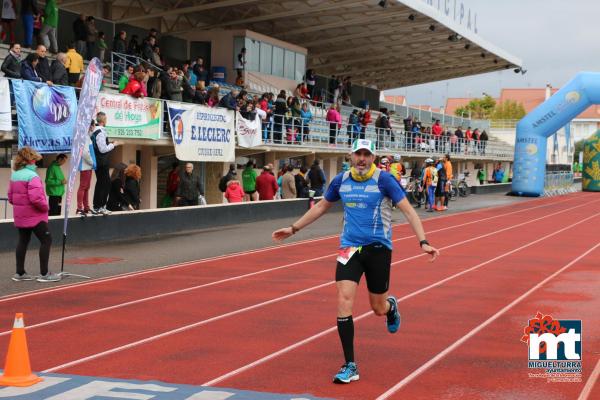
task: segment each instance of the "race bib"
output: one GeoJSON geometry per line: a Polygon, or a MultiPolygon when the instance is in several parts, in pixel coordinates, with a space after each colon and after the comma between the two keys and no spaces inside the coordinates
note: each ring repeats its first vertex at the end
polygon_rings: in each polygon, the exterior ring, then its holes
{"type": "Polygon", "coordinates": [[[361,250],[361,247],[347,247],[345,248],[341,248],[338,253],[337,260],[339,262],[343,265],[346,265],[351,258],[356,252],[361,250]]]}

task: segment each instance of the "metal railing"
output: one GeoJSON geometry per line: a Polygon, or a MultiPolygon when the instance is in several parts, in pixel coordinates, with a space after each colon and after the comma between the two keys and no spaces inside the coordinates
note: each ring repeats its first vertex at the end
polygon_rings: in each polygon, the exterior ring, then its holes
{"type": "Polygon", "coordinates": [[[577,191],[574,185],[574,175],[572,172],[564,171],[560,171],[558,172],[547,172],[545,176],[544,187],[544,196],[553,196],[558,195],[565,194],[577,191]]]}

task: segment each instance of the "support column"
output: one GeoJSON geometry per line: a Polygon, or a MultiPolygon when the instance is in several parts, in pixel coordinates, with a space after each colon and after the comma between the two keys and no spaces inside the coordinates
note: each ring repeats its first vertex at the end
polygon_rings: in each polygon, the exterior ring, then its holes
{"type": "MultiPolygon", "coordinates": [[[[276,155],[275,152],[271,152],[273,151],[265,153],[265,165],[270,163],[273,164],[274,168],[277,169],[278,165],[278,159],[276,159],[276,155]]],[[[272,171],[275,172],[277,171],[272,171]]]]}
{"type": "Polygon", "coordinates": [[[158,157],[154,155],[153,148],[152,146],[143,146],[141,150],[141,160],[142,178],[140,184],[141,209],[152,209],[157,208],[158,170],[158,157]]]}
{"type": "Polygon", "coordinates": [[[323,161],[323,166],[322,164],[323,172],[324,172],[328,183],[337,175],[338,171],[338,167],[337,158],[328,158],[323,161]]]}
{"type": "Polygon", "coordinates": [[[213,162],[205,162],[205,188],[204,186],[205,193],[205,198],[208,204],[221,204],[223,201],[223,195],[218,186],[220,180],[224,173],[223,171],[228,168],[229,163],[213,162]]]}

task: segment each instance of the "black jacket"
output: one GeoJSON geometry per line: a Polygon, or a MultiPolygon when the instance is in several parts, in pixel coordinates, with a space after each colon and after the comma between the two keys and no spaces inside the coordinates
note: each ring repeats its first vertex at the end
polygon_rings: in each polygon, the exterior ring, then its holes
{"type": "Polygon", "coordinates": [[[117,178],[113,180],[112,179],[111,183],[109,195],[106,207],[111,211],[122,211],[127,209],[127,202],[124,195],[124,186],[121,178],[117,178]]]}
{"type": "Polygon", "coordinates": [[[127,50],[127,45],[125,41],[118,36],[114,38],[113,47],[112,52],[113,50],[113,52],[125,54],[127,50]]]}
{"type": "Polygon", "coordinates": [[[50,67],[50,63],[46,57],[40,57],[38,63],[36,67],[36,73],[37,71],[39,77],[45,82],[50,81],[52,81],[52,75],[50,67]]]}
{"type": "Polygon", "coordinates": [[[13,54],[9,53],[2,63],[1,70],[5,75],[7,77],[12,78],[16,78],[20,79],[21,75],[20,71],[21,69],[20,65],[21,61],[14,56],[13,54]]]}
{"type": "Polygon", "coordinates": [[[62,63],[58,60],[54,60],[51,66],[50,70],[52,79],[51,80],[54,84],[59,85],[68,85],[68,74],[66,69],[62,63]]]}
{"type": "Polygon", "coordinates": [[[142,46],[142,58],[148,61],[152,62],[153,58],[153,48],[151,44],[147,41],[144,41],[143,45],[142,46]]]}
{"type": "Polygon", "coordinates": [[[180,176],[180,181],[176,193],[176,197],[180,197],[184,199],[189,201],[193,200],[197,200],[200,194],[203,194],[203,190],[200,183],[198,177],[193,174],[189,175],[184,171],[180,176]]]}
{"type": "Polygon", "coordinates": [[[75,40],[80,41],[87,41],[87,31],[85,22],[78,18],[73,23],[73,28],[75,39],[75,40]]]}
{"type": "Polygon", "coordinates": [[[39,14],[39,11],[35,0],[22,0],[21,5],[21,15],[26,15],[30,14],[32,15],[39,14]]]}
{"type": "Polygon", "coordinates": [[[140,201],[140,190],[139,181],[138,181],[128,176],[126,178],[124,189],[123,197],[127,205],[131,205],[135,210],[139,209],[140,201]]]}

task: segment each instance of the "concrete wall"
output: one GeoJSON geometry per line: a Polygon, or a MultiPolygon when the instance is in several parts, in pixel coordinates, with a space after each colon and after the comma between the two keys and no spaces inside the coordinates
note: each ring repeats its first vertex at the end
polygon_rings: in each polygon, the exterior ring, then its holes
{"type": "MultiPolygon", "coordinates": [[[[180,233],[202,229],[281,218],[300,217],[308,208],[308,199],[294,199],[288,200],[215,205],[200,207],[188,207],[116,213],[106,216],[99,216],[83,218],[73,216],[69,220],[68,244],[74,244],[94,243],[103,241],[125,240],[143,237],[154,237],[166,234],[180,233]]],[[[0,251],[8,251],[15,249],[17,238],[17,232],[12,222],[7,220],[0,220],[0,251]]],[[[55,247],[59,245],[62,235],[63,218],[59,217],[51,217],[49,223],[55,247]]],[[[333,211],[341,211],[341,204],[336,204],[333,211]]],[[[38,242],[33,238],[31,246],[38,247],[38,242]]]]}

